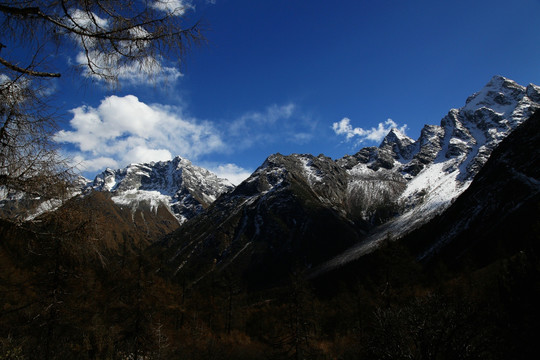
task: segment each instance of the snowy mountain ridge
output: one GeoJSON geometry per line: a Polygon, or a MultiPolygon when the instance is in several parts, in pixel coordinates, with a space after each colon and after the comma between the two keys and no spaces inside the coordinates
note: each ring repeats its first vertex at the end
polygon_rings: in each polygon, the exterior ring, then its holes
{"type": "Polygon", "coordinates": [[[186,224],[167,243],[172,253],[171,261],[183,265],[177,269],[184,269],[188,262],[205,273],[228,267],[234,262],[246,264],[263,272],[286,259],[317,271],[324,271],[349,262],[377,248],[381,242],[388,237],[399,238],[419,227],[447,209],[468,187],[493,150],[508,134],[540,108],[540,87],[531,84],[525,87],[501,76],[495,76],[482,90],[468,98],[464,106],[458,109],[451,109],[438,125],[425,125],[416,141],[393,128],[378,147],[365,147],[354,154],[335,160],[322,155],[316,156],[308,154],[272,155],[246,180],[229,193],[221,197],[201,216],[186,224]],[[195,252],[200,256],[196,259],[191,256],[195,252]],[[193,239],[185,244],[182,239],[193,239]]]}
{"type": "Polygon", "coordinates": [[[362,242],[329,262],[326,266],[331,267],[346,263],[376,248],[379,242],[390,236],[403,236],[426,222],[449,207],[456,198],[468,188],[474,177],[486,162],[497,145],[540,107],[540,87],[532,84],[525,87],[501,76],[495,76],[482,90],[469,97],[463,107],[451,110],[441,121],[441,126],[427,125],[422,129],[419,139],[413,142],[404,137],[396,136],[396,130],[392,130],[378,148],[365,148],[352,157],[346,157],[341,161],[347,164],[349,174],[358,178],[355,174],[375,174],[384,169],[397,176],[401,175],[405,184],[404,189],[394,200],[400,214],[373,230],[362,242]],[[364,156],[367,151],[370,155],[364,156]]]}
{"type": "MultiPolygon", "coordinates": [[[[263,286],[277,283],[297,268],[308,269],[313,276],[350,262],[378,248],[384,240],[401,238],[421,227],[451,207],[473,181],[500,143],[540,107],[540,87],[531,84],[525,87],[501,76],[494,76],[483,89],[469,97],[461,108],[451,109],[438,125],[424,125],[416,141],[393,128],[378,146],[366,147],[353,154],[335,160],[323,155],[300,154],[284,155],[278,153],[269,156],[250,177],[234,188],[229,182],[179,156],[169,161],[130,165],[121,170],[106,169],[86,186],[83,196],[88,192],[120,209],[122,219],[132,220],[135,233],[159,234],[149,240],[161,247],[171,272],[196,283],[211,273],[225,270],[241,274],[251,286],[263,286]],[[166,227],[159,226],[168,216],[169,222],[166,227]]],[[[535,187],[540,180],[531,177],[530,181],[535,187]]]]}
{"type": "Polygon", "coordinates": [[[169,209],[181,224],[201,212],[223,193],[231,190],[234,186],[227,180],[219,178],[208,170],[194,165],[188,160],[178,156],[169,161],[155,162],[140,164],[132,164],[123,169],[114,170],[109,168],[97,175],[95,179],[88,187],[93,190],[110,192],[115,203],[122,206],[127,206],[135,209],[141,206],[148,206],[153,210],[162,205],[169,209]]]}

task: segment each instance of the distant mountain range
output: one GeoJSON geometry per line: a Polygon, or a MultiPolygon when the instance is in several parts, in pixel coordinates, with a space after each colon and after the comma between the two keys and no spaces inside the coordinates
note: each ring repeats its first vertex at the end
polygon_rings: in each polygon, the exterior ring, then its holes
{"type": "Polygon", "coordinates": [[[439,125],[426,125],[416,142],[393,128],[378,147],[363,148],[355,154],[334,160],[323,155],[295,154],[287,156],[276,154],[270,156],[251,176],[232,191],[228,189],[200,215],[185,223],[174,233],[159,243],[166,248],[174,274],[184,274],[194,282],[213,272],[230,271],[242,273],[252,284],[277,282],[295,267],[312,269],[318,273],[343,265],[373,250],[385,239],[402,237],[425,224],[444,211],[466,190],[498,144],[540,107],[540,87],[531,84],[525,87],[497,75],[480,91],[469,97],[462,108],[450,110],[439,125]]]}
{"type": "MultiPolygon", "coordinates": [[[[307,154],[272,155],[246,180],[236,187],[227,181],[181,157],[177,157],[170,161],[131,165],[123,169],[107,169],[82,187],[81,195],[71,200],[94,212],[102,210],[98,222],[109,248],[118,248],[114,241],[128,241],[131,247],[152,246],[168,264],[163,268],[194,283],[215,272],[233,272],[241,276],[253,287],[276,284],[295,268],[308,269],[314,275],[345,265],[374,250],[386,239],[397,239],[416,233],[415,247],[421,260],[438,253],[451,253],[452,243],[464,242],[462,234],[484,222],[489,225],[518,208],[521,201],[535,196],[539,180],[533,155],[537,153],[535,130],[522,130],[505,146],[507,170],[490,170],[494,174],[500,172],[499,180],[482,180],[492,166],[479,174],[495,149],[540,107],[540,87],[531,84],[525,87],[501,76],[495,76],[478,92],[470,96],[463,107],[450,110],[438,125],[425,125],[416,141],[393,128],[378,147],[366,147],[353,154],[334,160],[323,155],[315,156],[307,154]],[[529,184],[511,199],[496,198],[499,193],[513,182],[529,184]],[[429,223],[433,240],[425,240],[418,229],[429,223]],[[474,200],[459,197],[469,188],[477,194],[474,200]],[[522,161],[520,170],[509,170],[508,166],[522,161]],[[515,205],[497,207],[505,199],[515,205]],[[497,206],[483,202],[490,198],[497,206]]],[[[4,213],[17,199],[5,196],[2,205],[4,213]]]]}

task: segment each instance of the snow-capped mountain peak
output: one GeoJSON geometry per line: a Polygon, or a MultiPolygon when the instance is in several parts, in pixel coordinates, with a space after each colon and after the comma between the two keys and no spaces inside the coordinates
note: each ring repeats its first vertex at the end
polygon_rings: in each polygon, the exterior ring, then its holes
{"type": "Polygon", "coordinates": [[[521,101],[526,94],[526,88],[513,81],[501,76],[494,76],[482,90],[474,94],[467,99],[466,104],[461,110],[465,112],[474,112],[482,108],[488,108],[503,116],[509,116],[514,109],[517,102],[521,101]]]}
{"type": "Polygon", "coordinates": [[[97,175],[91,187],[94,190],[111,192],[113,201],[120,205],[129,206],[135,209],[141,206],[148,206],[153,210],[161,205],[166,206],[181,223],[199,213],[213,202],[221,194],[230,190],[234,187],[228,180],[219,178],[208,170],[194,165],[187,159],[178,156],[171,160],[138,164],[131,164],[123,169],[114,170],[109,168],[97,175]]]}
{"type": "Polygon", "coordinates": [[[392,128],[380,144],[379,149],[388,151],[392,152],[392,157],[399,161],[408,160],[409,161],[415,147],[414,145],[415,141],[396,128],[392,128]]]}
{"type": "Polygon", "coordinates": [[[406,135],[400,130],[396,128],[392,128],[387,135],[383,141],[383,143],[386,141],[396,141],[410,143],[415,141],[406,135]]]}

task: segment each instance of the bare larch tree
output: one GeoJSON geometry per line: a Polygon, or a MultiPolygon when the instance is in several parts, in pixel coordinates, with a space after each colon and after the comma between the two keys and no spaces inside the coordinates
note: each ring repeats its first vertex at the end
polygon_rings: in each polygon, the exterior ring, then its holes
{"type": "Polygon", "coordinates": [[[189,20],[187,14],[191,7],[189,1],[179,0],[16,0],[0,1],[0,191],[19,191],[42,197],[57,197],[73,177],[67,162],[61,159],[53,136],[57,130],[58,116],[47,104],[46,97],[50,92],[52,79],[59,77],[70,69],[78,69],[84,77],[100,80],[115,85],[129,72],[150,77],[155,76],[164,70],[164,61],[174,61],[177,65],[191,45],[204,41],[200,24],[189,20]],[[72,54],[77,54],[75,59],[69,58],[72,54]]]}

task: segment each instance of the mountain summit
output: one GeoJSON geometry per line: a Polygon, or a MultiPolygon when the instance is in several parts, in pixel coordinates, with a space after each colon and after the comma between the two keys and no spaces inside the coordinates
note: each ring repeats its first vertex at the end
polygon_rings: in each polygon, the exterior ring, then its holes
{"type": "Polygon", "coordinates": [[[532,84],[525,87],[501,76],[494,76],[483,89],[468,98],[465,105],[458,109],[451,109],[441,121],[440,125],[426,125],[422,130],[419,138],[414,142],[407,141],[405,146],[402,140],[392,130],[379,147],[364,148],[354,155],[345,157],[337,161],[354,177],[358,173],[362,177],[388,172],[401,179],[405,185],[402,192],[391,199],[399,210],[397,215],[375,229],[359,244],[330,262],[331,266],[345,263],[372,250],[382,240],[389,235],[400,237],[417,228],[450,206],[455,199],[468,188],[474,177],[487,161],[492,152],[502,140],[540,108],[540,87],[532,84]]]}
{"type": "Polygon", "coordinates": [[[140,164],[132,164],[125,168],[116,170],[107,169],[96,177],[90,186],[92,190],[112,192],[112,200],[117,204],[135,209],[140,206],[148,206],[155,210],[160,204],[166,206],[181,224],[204,210],[223,193],[231,190],[234,186],[227,180],[219,178],[208,170],[194,165],[188,160],[178,156],[169,161],[155,162],[140,164]]]}

